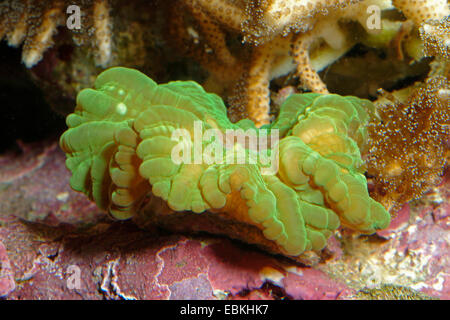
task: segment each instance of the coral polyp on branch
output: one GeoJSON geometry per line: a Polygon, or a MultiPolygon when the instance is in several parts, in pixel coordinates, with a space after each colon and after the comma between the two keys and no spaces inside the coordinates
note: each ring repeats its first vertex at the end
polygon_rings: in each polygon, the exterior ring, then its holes
{"type": "Polygon", "coordinates": [[[76,111],[67,117],[68,130],[61,136],[60,145],[67,155],[66,163],[72,174],[70,182],[73,189],[83,192],[114,217],[120,219],[146,216],[146,220],[161,224],[168,219],[190,218],[194,227],[203,219],[213,220],[215,227],[210,230],[259,245],[270,251],[296,257],[308,251],[319,251],[325,247],[329,237],[341,224],[364,233],[372,233],[389,225],[390,215],[381,204],[369,197],[360,151],[366,149],[366,124],[374,114],[374,107],[371,102],[354,97],[314,94],[292,95],[283,105],[276,121],[262,129],[257,129],[250,120],[243,120],[234,124],[229,121],[223,101],[214,94],[207,93],[197,83],[190,81],[179,81],[158,85],[143,74],[133,69],[112,68],[99,75],[93,89],[85,89],[78,94],[76,111]],[[264,134],[270,135],[269,143],[264,143],[264,134]],[[257,140],[257,148],[246,141],[257,140]],[[176,160],[173,155],[182,155],[183,161],[176,160]],[[230,138],[229,131],[237,134],[230,138]]]}
{"type": "MultiPolygon", "coordinates": [[[[23,43],[22,56],[22,60],[27,67],[31,67],[35,65],[42,59],[43,55],[47,49],[53,46],[54,36],[57,32],[58,27],[66,26],[66,21],[68,16],[66,12],[67,8],[74,3],[68,0],[44,0],[40,1],[28,0],[5,0],[0,3],[0,41],[5,37],[9,45],[17,47],[23,43]]],[[[83,8],[80,12],[81,18],[80,30],[73,29],[73,37],[76,43],[87,43],[95,49],[96,55],[96,64],[106,67],[111,59],[112,44],[111,25],[112,25],[109,13],[110,7],[108,0],[84,0],[77,3],[83,8]]]]}
{"type": "Polygon", "coordinates": [[[426,55],[431,56],[436,56],[441,57],[448,60],[450,59],[450,15],[440,20],[431,20],[421,25],[420,32],[421,37],[424,41],[425,51],[426,55]]]}
{"type": "Polygon", "coordinates": [[[312,28],[316,21],[316,17],[338,8],[343,8],[354,3],[360,2],[363,0],[268,0],[264,1],[256,0],[251,0],[247,2],[246,11],[246,19],[242,24],[242,29],[246,40],[258,43],[263,42],[279,34],[287,35],[291,31],[299,32],[300,31],[304,32],[312,28]]]}
{"type": "Polygon", "coordinates": [[[393,5],[397,8],[402,11],[405,16],[413,21],[416,25],[418,27],[423,23],[429,20],[439,20],[450,14],[449,4],[447,0],[392,0],[393,5]]]}
{"type": "Polygon", "coordinates": [[[412,199],[416,199],[439,181],[446,163],[445,150],[449,132],[450,116],[449,104],[450,100],[450,87],[449,82],[445,77],[437,76],[427,80],[424,85],[416,89],[406,103],[394,102],[382,106],[378,111],[382,121],[369,126],[369,154],[367,164],[369,174],[373,176],[375,184],[375,190],[371,195],[386,207],[395,211],[402,204],[412,199]]]}

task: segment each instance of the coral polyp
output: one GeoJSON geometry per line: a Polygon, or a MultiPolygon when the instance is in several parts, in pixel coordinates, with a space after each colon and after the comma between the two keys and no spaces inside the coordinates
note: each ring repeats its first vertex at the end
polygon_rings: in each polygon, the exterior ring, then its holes
{"type": "Polygon", "coordinates": [[[425,23],[421,24],[420,32],[421,36],[424,40],[425,52],[428,56],[432,56],[441,57],[446,59],[450,59],[450,15],[440,20],[430,20],[425,23]]]}
{"type": "Polygon", "coordinates": [[[67,118],[68,130],[62,135],[60,144],[68,157],[66,164],[72,173],[71,185],[74,189],[85,193],[101,207],[117,219],[125,219],[136,215],[148,198],[154,196],[162,200],[160,209],[152,207],[153,213],[168,207],[171,214],[189,211],[200,213],[210,211],[237,223],[249,225],[257,229],[268,240],[276,244],[278,251],[290,256],[297,256],[308,250],[322,250],[325,246],[328,238],[341,224],[364,233],[372,233],[389,225],[390,215],[381,205],[369,197],[366,180],[362,172],[360,148],[365,149],[366,125],[375,108],[369,101],[351,97],[315,94],[293,95],[284,104],[276,121],[268,127],[258,130],[248,119],[233,124],[227,118],[225,105],[217,95],[207,93],[195,82],[174,82],[158,85],[137,70],[122,68],[112,68],[99,75],[93,89],[85,89],[78,95],[76,111],[67,118]],[[246,156],[252,152],[245,144],[233,141],[230,147],[222,140],[228,130],[252,130],[258,137],[262,130],[277,134],[281,139],[266,150],[274,162],[279,163],[279,169],[264,173],[264,165],[258,155],[253,163],[227,161],[228,151],[241,148],[246,156]],[[176,163],[173,155],[179,141],[172,135],[178,130],[188,131],[188,153],[195,154],[198,142],[205,147],[199,161],[176,163]],[[202,137],[209,128],[218,130],[218,141],[196,141],[196,122],[201,123],[202,137]],[[211,148],[221,155],[220,161],[205,163],[206,149],[211,148]]]}

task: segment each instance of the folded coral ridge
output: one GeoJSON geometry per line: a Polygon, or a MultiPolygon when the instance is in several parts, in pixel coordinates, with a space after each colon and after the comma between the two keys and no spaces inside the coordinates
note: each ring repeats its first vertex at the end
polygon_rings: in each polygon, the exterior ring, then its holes
{"type": "MultiPolygon", "coordinates": [[[[67,117],[68,130],[61,136],[60,145],[67,155],[66,165],[72,173],[70,184],[73,189],[84,193],[101,208],[117,219],[127,219],[137,215],[148,197],[157,197],[166,204],[173,216],[187,211],[201,215],[205,213],[218,213],[231,219],[258,229],[265,239],[273,243],[281,254],[297,256],[309,250],[318,251],[326,246],[327,240],[340,225],[368,234],[387,227],[391,217],[383,206],[369,197],[361,153],[366,147],[366,125],[371,117],[376,116],[372,102],[354,97],[312,93],[291,95],[284,103],[276,120],[258,130],[248,119],[233,124],[228,118],[226,106],[217,95],[205,92],[201,86],[191,81],[177,81],[159,85],[137,70],[117,67],[105,71],[98,76],[94,89],[84,89],[78,94],[76,110],[67,117]],[[173,149],[179,147],[180,140],[174,139],[173,134],[181,129],[193,140],[183,144],[192,150],[191,157],[198,151],[199,144],[194,141],[198,123],[202,123],[200,129],[203,136],[211,128],[226,135],[227,130],[242,132],[254,131],[258,137],[263,130],[279,134],[279,142],[273,143],[265,152],[278,162],[277,170],[270,171],[259,157],[251,163],[232,163],[225,161],[230,147],[223,143],[223,162],[199,161],[180,163],[173,160],[173,149]]],[[[204,140],[200,142],[202,159],[206,159],[206,153],[212,151],[217,157],[217,140],[204,140]]],[[[243,145],[244,155],[255,153],[243,145]]],[[[233,140],[232,150],[238,148],[238,142],[233,140]]]]}

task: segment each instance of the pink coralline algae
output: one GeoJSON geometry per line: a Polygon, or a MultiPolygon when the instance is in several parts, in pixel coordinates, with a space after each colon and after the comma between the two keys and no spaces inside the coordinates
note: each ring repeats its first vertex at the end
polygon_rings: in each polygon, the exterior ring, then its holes
{"type": "Polygon", "coordinates": [[[0,191],[0,215],[9,213],[11,209],[24,220],[32,222],[41,222],[51,226],[65,225],[73,227],[92,224],[98,221],[102,215],[94,204],[72,190],[69,185],[67,177],[60,175],[66,170],[64,164],[64,157],[55,143],[44,142],[27,145],[20,143],[21,152],[10,152],[0,155],[0,191]]]}
{"type": "Polygon", "coordinates": [[[15,289],[15,283],[12,272],[10,262],[7,255],[6,248],[0,240],[0,298],[6,296],[15,289]]]}

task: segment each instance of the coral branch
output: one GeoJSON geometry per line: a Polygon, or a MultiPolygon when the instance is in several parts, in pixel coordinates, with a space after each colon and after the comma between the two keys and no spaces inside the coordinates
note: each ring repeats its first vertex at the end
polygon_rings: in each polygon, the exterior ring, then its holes
{"type": "Polygon", "coordinates": [[[309,51],[310,39],[305,39],[299,36],[293,48],[293,53],[294,60],[297,65],[296,70],[296,74],[300,79],[301,83],[307,88],[311,89],[312,92],[321,93],[328,93],[326,86],[320,78],[318,74],[312,69],[308,51],[309,51]]]}
{"type": "Polygon", "coordinates": [[[243,25],[243,32],[245,36],[245,40],[257,43],[264,42],[280,34],[285,35],[292,31],[299,32],[305,32],[313,27],[315,23],[315,18],[321,14],[338,8],[342,8],[353,3],[356,3],[362,0],[340,0],[336,1],[332,0],[269,0],[265,1],[255,0],[249,0],[246,10],[247,19],[243,25]]]}
{"type": "Polygon", "coordinates": [[[112,42],[112,36],[111,32],[112,26],[112,21],[109,14],[110,9],[108,4],[108,0],[99,0],[93,3],[93,17],[95,32],[96,45],[98,50],[97,51],[96,63],[102,67],[106,67],[111,60],[112,42]]]}
{"type": "Polygon", "coordinates": [[[409,19],[413,20],[416,26],[420,26],[424,22],[428,20],[440,20],[446,16],[450,14],[450,10],[449,5],[447,0],[391,0],[395,7],[402,11],[405,16],[409,19]]]}
{"type": "MultiPolygon", "coordinates": [[[[25,65],[30,68],[36,65],[42,58],[45,51],[53,46],[53,37],[57,32],[58,27],[65,25],[66,19],[66,14],[65,9],[72,4],[69,0],[55,0],[37,1],[29,0],[25,1],[17,0],[7,0],[0,3],[0,40],[6,37],[9,45],[17,47],[23,43],[22,59],[25,65]]],[[[82,12],[84,19],[82,25],[82,32],[73,31],[73,38],[78,45],[86,41],[87,37],[96,49],[97,61],[99,65],[105,66],[111,61],[111,49],[112,41],[111,26],[112,22],[109,16],[109,10],[110,6],[108,0],[85,0],[80,3],[82,12]],[[90,29],[92,25],[93,30],[90,29]]]]}

